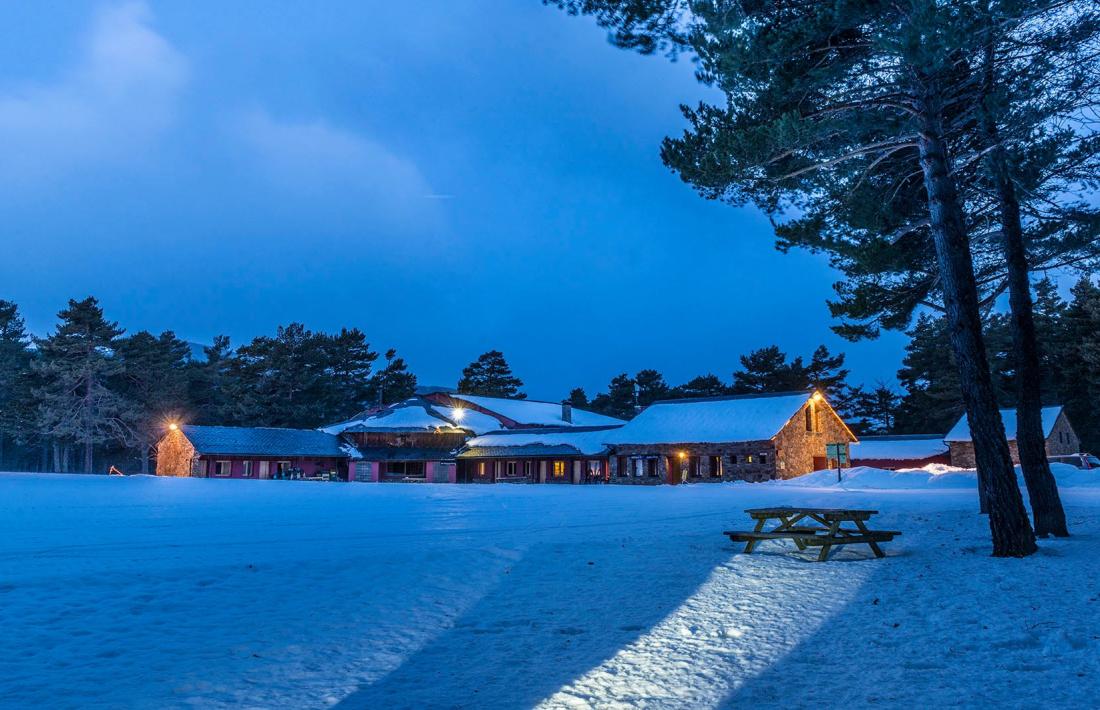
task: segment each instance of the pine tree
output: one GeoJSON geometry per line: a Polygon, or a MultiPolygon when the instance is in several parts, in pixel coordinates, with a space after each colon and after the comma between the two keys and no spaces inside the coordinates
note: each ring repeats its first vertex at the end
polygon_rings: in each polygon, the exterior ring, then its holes
{"type": "Polygon", "coordinates": [[[322,416],[326,422],[344,419],[362,410],[375,401],[381,386],[385,402],[390,403],[409,397],[415,391],[416,379],[407,369],[405,361],[392,350],[386,353],[387,366],[384,372],[372,375],[372,368],[379,354],[371,349],[364,333],[356,328],[350,329],[344,328],[338,333],[330,336],[318,335],[323,344],[325,364],[322,385],[324,401],[322,416]]]}
{"type": "Polygon", "coordinates": [[[593,398],[591,405],[592,410],[605,415],[627,420],[631,419],[637,414],[637,406],[636,383],[627,373],[623,373],[611,379],[606,393],[600,393],[593,398]]]}
{"type": "Polygon", "coordinates": [[[586,393],[583,388],[578,387],[571,390],[568,397],[564,402],[570,404],[573,408],[585,409],[589,408],[590,404],[586,393]]]}
{"type": "Polygon", "coordinates": [[[371,388],[379,399],[378,404],[392,404],[412,397],[416,393],[417,380],[416,376],[408,371],[407,365],[403,358],[398,357],[395,349],[390,349],[385,354],[386,366],[371,379],[371,388]]]}
{"type": "Polygon", "coordinates": [[[81,301],[70,300],[67,308],[57,314],[61,322],[49,337],[35,340],[41,357],[33,362],[39,384],[34,388],[39,434],[55,443],[55,470],[65,469],[59,447],[63,444],[75,444],[83,448],[82,471],[88,474],[94,470],[94,448],[102,444],[128,442],[132,434],[128,405],[109,384],[122,370],[122,360],[114,355],[116,341],[123,332],[116,322],[107,321],[96,299],[89,297],[81,301]]]}
{"type": "Polygon", "coordinates": [[[643,408],[659,400],[669,397],[671,389],[660,372],[653,369],[642,369],[633,377],[637,388],[637,405],[643,408]]]}
{"type": "Polygon", "coordinates": [[[1096,415],[1096,403],[1100,394],[1100,288],[1088,278],[1081,278],[1072,289],[1072,298],[1063,318],[1063,334],[1057,341],[1057,367],[1060,377],[1060,399],[1082,443],[1083,450],[1095,453],[1100,450],[1100,422],[1096,415]]]}
{"type": "Polygon", "coordinates": [[[787,355],[774,345],[755,350],[740,357],[741,369],[733,373],[732,391],[739,394],[748,393],[763,393],[799,390],[807,388],[806,372],[799,357],[793,363],[788,362],[787,355]]]}
{"type": "MultiPolygon", "coordinates": [[[[808,3],[801,0],[783,0],[766,3],[691,3],[690,44],[699,61],[698,75],[725,93],[725,107],[703,105],[684,112],[692,127],[679,139],[664,141],[663,160],[705,196],[737,204],[752,202],[775,216],[787,208],[813,212],[827,203],[832,186],[875,173],[881,164],[908,160],[923,184],[928,228],[936,254],[936,271],[977,458],[982,506],[988,509],[994,556],[1026,556],[1038,549],[1015,478],[982,340],[979,290],[976,281],[952,135],[960,102],[960,48],[972,41],[975,15],[971,4],[926,1],[894,4],[876,2],[808,3]]],[[[664,17],[673,2],[636,4],[631,0],[561,0],[570,9],[594,13],[603,23],[627,22],[627,34],[648,29],[645,20],[664,17]]]]}
{"type": "Polygon", "coordinates": [[[901,401],[901,396],[883,382],[879,382],[869,391],[859,390],[855,392],[854,400],[851,407],[852,413],[852,418],[848,423],[857,425],[859,433],[871,435],[889,434],[895,431],[897,416],[901,401]]]}
{"type": "Polygon", "coordinates": [[[28,347],[29,341],[24,322],[15,303],[0,299],[0,470],[4,470],[14,446],[28,442],[32,433],[32,412],[30,398],[31,353],[28,347]]]}
{"type": "Polygon", "coordinates": [[[131,422],[142,475],[148,474],[150,457],[157,442],[164,434],[169,423],[181,420],[188,407],[189,362],[191,352],[188,344],[178,338],[169,330],[157,337],[146,331],[142,331],[118,340],[115,352],[123,367],[117,378],[118,382],[114,388],[129,404],[128,418],[131,422]]]}
{"type": "Polygon", "coordinates": [[[457,386],[458,393],[465,394],[520,399],[524,399],[526,395],[519,390],[524,384],[519,378],[514,376],[502,353],[498,351],[493,350],[483,354],[475,361],[463,369],[463,375],[457,386]]]}
{"type": "Polygon", "coordinates": [[[189,401],[191,410],[189,422],[210,425],[226,425],[235,423],[233,400],[239,390],[230,368],[234,353],[228,336],[219,335],[214,338],[212,345],[204,347],[204,359],[200,362],[191,362],[189,369],[189,401]]]}
{"type": "Polygon", "coordinates": [[[672,389],[667,397],[671,399],[688,398],[713,397],[729,394],[729,388],[715,374],[709,373],[694,378],[672,389]]]}

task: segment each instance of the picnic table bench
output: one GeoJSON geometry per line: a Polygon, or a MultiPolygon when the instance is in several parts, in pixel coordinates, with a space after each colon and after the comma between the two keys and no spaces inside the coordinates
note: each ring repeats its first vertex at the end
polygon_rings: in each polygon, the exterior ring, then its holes
{"type": "Polygon", "coordinates": [[[800,551],[809,547],[821,547],[817,561],[825,561],[834,547],[855,544],[867,544],[878,558],[886,556],[877,543],[890,541],[902,532],[869,529],[865,523],[879,511],[829,508],[782,507],[748,509],[744,511],[757,522],[753,531],[724,531],[732,542],[746,542],[745,553],[751,553],[759,541],[792,539],[800,551]],[[778,525],[768,531],[764,529],[768,521],[778,521],[778,525]]]}

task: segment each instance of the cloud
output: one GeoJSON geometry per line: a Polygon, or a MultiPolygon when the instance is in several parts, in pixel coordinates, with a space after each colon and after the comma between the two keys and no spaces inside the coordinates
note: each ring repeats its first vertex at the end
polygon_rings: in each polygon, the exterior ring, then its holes
{"type": "Polygon", "coordinates": [[[0,93],[0,178],[25,183],[46,180],[103,163],[116,163],[138,158],[173,123],[178,97],[187,83],[189,71],[185,58],[150,26],[151,14],[143,2],[131,2],[105,7],[96,16],[85,39],[79,61],[54,83],[30,85],[0,93]]]}
{"type": "Polygon", "coordinates": [[[323,207],[348,210],[405,223],[422,223],[433,209],[427,206],[428,198],[437,194],[414,162],[367,136],[338,128],[321,119],[298,121],[278,119],[263,109],[254,109],[240,114],[233,126],[240,145],[245,150],[250,164],[262,177],[284,193],[323,207]]]}

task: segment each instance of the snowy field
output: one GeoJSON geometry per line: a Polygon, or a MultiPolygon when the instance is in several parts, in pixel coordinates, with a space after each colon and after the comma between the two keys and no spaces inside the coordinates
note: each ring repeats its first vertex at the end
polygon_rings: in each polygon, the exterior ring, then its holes
{"type": "Polygon", "coordinates": [[[0,707],[11,708],[345,707],[352,708],[798,707],[1093,706],[1100,692],[1100,481],[1060,466],[1073,539],[1041,542],[1041,553],[1023,561],[990,559],[987,523],[976,514],[972,472],[934,475],[855,470],[841,487],[824,472],[792,484],[730,484],[671,487],[384,485],[0,474],[0,707]],[[743,508],[777,504],[872,507],[883,512],[871,524],[904,531],[880,561],[855,548],[822,565],[770,544],[751,556],[740,555],[720,531],[749,526],[743,508]]]}

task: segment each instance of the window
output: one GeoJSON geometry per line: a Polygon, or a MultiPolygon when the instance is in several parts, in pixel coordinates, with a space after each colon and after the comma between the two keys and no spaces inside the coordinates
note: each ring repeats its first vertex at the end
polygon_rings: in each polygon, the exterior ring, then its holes
{"type": "Polygon", "coordinates": [[[252,467],[253,463],[250,459],[242,462],[242,477],[252,477],[252,467]]]}
{"type": "Polygon", "coordinates": [[[518,466],[516,461],[508,461],[505,465],[505,475],[510,478],[513,478],[517,476],[517,470],[518,466]]]}
{"type": "Polygon", "coordinates": [[[227,477],[231,475],[231,461],[216,461],[215,466],[214,475],[220,477],[227,477]]]}
{"type": "Polygon", "coordinates": [[[767,464],[767,454],[762,452],[759,456],[759,462],[762,466],[763,465],[767,464]]]}
{"type": "Polygon", "coordinates": [[[814,418],[813,403],[806,405],[805,412],[805,430],[808,432],[814,432],[814,418]]]}
{"type": "Polygon", "coordinates": [[[555,479],[563,479],[567,473],[565,469],[566,463],[563,461],[554,461],[552,468],[552,474],[555,479]]]}
{"type": "Polygon", "coordinates": [[[258,477],[264,479],[269,478],[270,474],[270,462],[265,460],[259,462],[258,469],[258,477]]]}
{"type": "Polygon", "coordinates": [[[755,461],[753,455],[749,454],[745,456],[745,463],[747,464],[751,464],[755,461]]]}
{"type": "Polygon", "coordinates": [[[524,476],[530,478],[534,478],[536,473],[536,461],[526,460],[523,463],[523,472],[524,476]]]}
{"type": "Polygon", "coordinates": [[[487,473],[487,463],[484,461],[479,461],[477,464],[477,475],[480,477],[485,477],[487,473]]]}
{"type": "Polygon", "coordinates": [[[629,476],[631,472],[628,467],[630,465],[629,461],[630,460],[623,456],[619,456],[617,459],[617,475],[620,477],[624,477],[629,476]]]}
{"type": "Polygon", "coordinates": [[[283,477],[287,475],[291,467],[291,461],[277,461],[276,464],[276,471],[279,477],[283,477]]]}
{"type": "Polygon", "coordinates": [[[426,470],[425,463],[421,461],[389,461],[384,463],[384,467],[383,472],[385,476],[404,478],[424,478],[426,475],[426,470]]]}
{"type": "Polygon", "coordinates": [[[710,476],[713,478],[721,478],[723,475],[722,464],[723,464],[721,456],[710,456],[710,476]]]}

